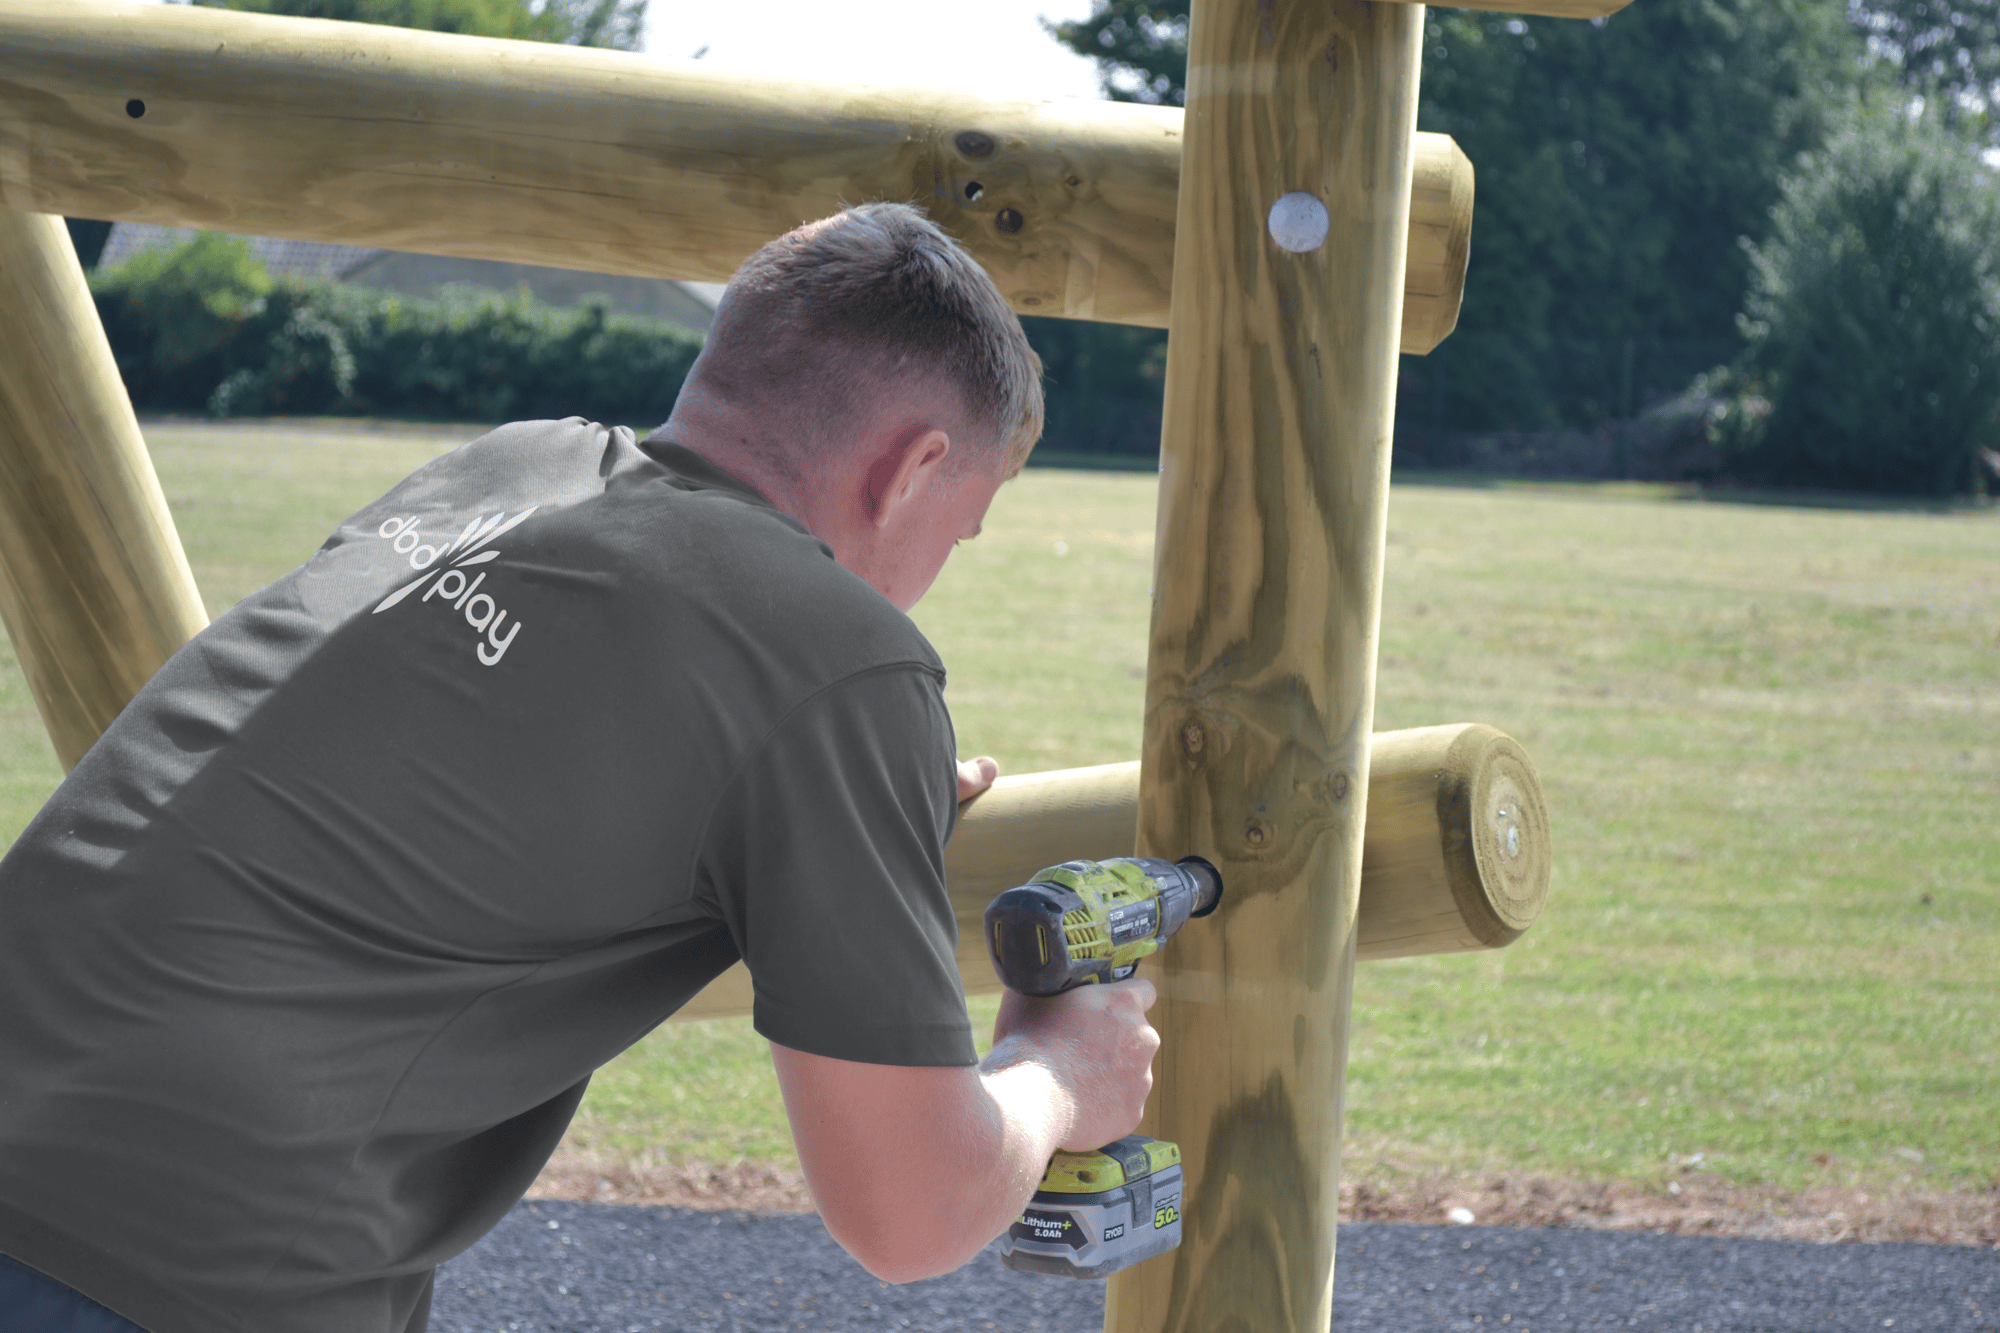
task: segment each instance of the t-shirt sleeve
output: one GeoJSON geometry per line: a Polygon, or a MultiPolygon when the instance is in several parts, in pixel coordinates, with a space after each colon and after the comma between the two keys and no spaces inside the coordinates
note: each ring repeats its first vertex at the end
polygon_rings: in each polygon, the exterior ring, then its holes
{"type": "Polygon", "coordinates": [[[802,703],[781,721],[720,796],[703,845],[702,879],[728,924],[754,983],[754,1027],[768,1040],[809,1053],[859,1062],[913,1066],[969,1065],[977,1061],[955,957],[956,926],[945,884],[943,850],[956,816],[955,743],[936,672],[911,664],[879,668],[847,678],[802,703]]]}

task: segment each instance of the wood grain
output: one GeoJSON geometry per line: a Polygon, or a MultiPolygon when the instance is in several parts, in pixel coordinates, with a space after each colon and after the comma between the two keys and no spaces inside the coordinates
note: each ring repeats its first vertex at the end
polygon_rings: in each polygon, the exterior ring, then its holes
{"type": "MultiPolygon", "coordinates": [[[[8,207],[654,277],[722,281],[759,245],[797,224],[871,198],[916,201],[976,253],[1018,312],[1164,327],[1168,321],[1182,127],[1180,110],[1105,102],[978,99],[950,89],[858,87],[737,75],[616,52],[117,0],[0,0],[0,198],[8,207]]],[[[1426,353],[1456,322],[1471,216],[1471,166],[1445,136],[1424,135],[1409,244],[1420,257],[1403,349],[1426,353]]]]}
{"type": "Polygon", "coordinates": [[[59,217],[0,209],[0,613],[61,764],[69,770],[165,659],[208,622],[66,228],[59,217]]]}
{"type": "MultiPolygon", "coordinates": [[[[1533,924],[1546,900],[1551,862],[1547,814],[1532,766],[1514,740],[1482,724],[1456,724],[1377,734],[1373,739],[1366,830],[1356,926],[1357,961],[1505,947],[1533,924]]],[[[1141,764],[1132,763],[1008,776],[964,806],[945,861],[959,937],[958,965],[967,995],[995,993],[1001,988],[983,946],[982,913],[994,897],[1058,861],[1133,855],[1141,764]]],[[[675,1015],[677,1021],[751,1014],[753,994],[747,971],[739,963],[675,1015]]]]}
{"type": "Polygon", "coordinates": [[[1344,1077],[1369,760],[1388,477],[1423,10],[1355,0],[1194,0],[1169,357],[1138,843],[1143,855],[1206,855],[1229,884],[1219,912],[1178,937],[1156,973],[1163,996],[1152,1017],[1164,1040],[1144,1132],[1180,1143],[1187,1172],[1182,1246],[1110,1279],[1104,1327],[1117,1333],[1199,1330],[1325,1333],[1331,1314],[1344,1077]],[[1279,248],[1266,226],[1274,202],[1299,192],[1325,204],[1326,240],[1301,254],[1279,248]]]}

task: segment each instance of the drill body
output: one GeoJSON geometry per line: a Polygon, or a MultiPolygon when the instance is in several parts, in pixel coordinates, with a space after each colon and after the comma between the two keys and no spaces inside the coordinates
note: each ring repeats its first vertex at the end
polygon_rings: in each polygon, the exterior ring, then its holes
{"type": "MultiPolygon", "coordinates": [[[[1123,980],[1189,920],[1213,911],[1221,895],[1221,877],[1210,863],[1192,856],[1177,863],[1148,857],[1066,862],[1041,871],[1030,883],[999,895],[985,912],[984,929],[997,974],[1010,990],[1046,997],[1082,985],[1123,980]]],[[[1183,1170],[1177,1145],[1132,1134],[1091,1153],[1056,1152],[1029,1206],[1000,1242],[1004,1266],[1087,1279],[1102,1277],[1178,1246],[1181,1236],[1183,1170]]]]}
{"type": "Polygon", "coordinates": [[[999,894],[983,916],[988,945],[998,975],[1007,987],[1026,995],[1049,996],[1079,985],[1127,979],[1140,959],[1153,953],[1191,918],[1208,914],[1220,899],[1221,880],[1213,865],[1194,856],[1177,863],[1155,858],[1121,858],[1099,862],[1071,861],[1042,870],[1029,884],[999,894]]]}

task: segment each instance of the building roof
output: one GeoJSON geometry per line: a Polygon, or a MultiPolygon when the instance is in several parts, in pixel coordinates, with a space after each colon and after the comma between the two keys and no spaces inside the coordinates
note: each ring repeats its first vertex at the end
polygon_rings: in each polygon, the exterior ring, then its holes
{"type": "MultiPolygon", "coordinates": [[[[292,277],[337,281],[354,268],[383,253],[380,248],[262,237],[246,237],[251,249],[273,276],[292,277]]],[[[98,268],[110,268],[142,250],[183,244],[198,234],[195,230],[138,223],[115,222],[98,261],[98,268]]]]}
{"type": "MultiPolygon", "coordinates": [[[[526,284],[541,299],[562,303],[573,289],[594,284],[580,283],[574,271],[413,255],[372,247],[252,236],[243,238],[273,276],[379,286],[390,271],[405,270],[405,276],[385,284],[413,295],[429,295],[407,282],[409,264],[396,264],[397,260],[437,261],[433,265],[446,280],[469,281],[508,292],[526,284]]],[[[615,307],[704,330],[723,292],[723,284],[647,279],[602,275],[615,307]],[[638,288],[678,288],[673,300],[648,299],[638,288]]],[[[142,250],[183,244],[198,234],[196,230],[118,221],[112,227],[96,266],[102,270],[123,262],[142,250]]]]}

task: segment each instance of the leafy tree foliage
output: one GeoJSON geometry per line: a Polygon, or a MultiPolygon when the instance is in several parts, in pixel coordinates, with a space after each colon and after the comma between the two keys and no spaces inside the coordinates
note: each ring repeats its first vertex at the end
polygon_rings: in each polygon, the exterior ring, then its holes
{"type": "Polygon", "coordinates": [[[2000,144],[2000,0],[1850,0],[1850,15],[1866,35],[1871,59],[1882,64],[1906,87],[1924,96],[1931,112],[1962,133],[2000,144]]]}
{"type": "Polygon", "coordinates": [[[1784,164],[1818,142],[1858,78],[1857,41],[1836,0],[1646,0],[1597,23],[1516,18],[1474,11],[1435,11],[1428,25],[1420,127],[1453,135],[1479,171],[1471,264],[1460,330],[1431,360],[1406,367],[1428,422],[1451,427],[1546,428],[1630,417],[1649,402],[1680,390],[1697,371],[1734,353],[1733,328],[1748,276],[1739,237],[1762,234],[1784,164]]]}
{"type": "Polygon", "coordinates": [[[1804,157],[1786,174],[1770,237],[1753,250],[1748,330],[1752,337],[1722,434],[1740,472],[1783,484],[1946,495],[1985,489],[1985,451],[2000,447],[2000,182],[1934,114],[1913,119],[1896,106],[1879,105],[1851,120],[1822,150],[1804,157]]]}
{"type": "Polygon", "coordinates": [[[641,47],[647,0],[485,0],[190,0],[193,4],[252,12],[379,24],[468,35],[532,40],[638,51],[641,47]]]}
{"type": "MultiPolygon", "coordinates": [[[[1471,268],[1458,332],[1429,357],[1404,361],[1404,430],[1545,429],[1626,417],[1738,350],[1734,326],[1748,277],[1740,236],[1761,234],[1783,165],[1818,140],[1859,77],[1861,41],[1840,0],[1645,0],[1607,19],[1588,22],[1433,9],[1427,21],[1420,128],[1451,134],[1474,162],[1478,179],[1471,268]]],[[[1102,0],[1090,19],[1052,27],[1056,39],[1099,62],[1110,97],[1174,104],[1184,99],[1186,0],[1102,0]]]]}
{"type": "Polygon", "coordinates": [[[1099,62],[1101,87],[1112,100],[1184,105],[1189,0],[1100,0],[1089,19],[1052,24],[1044,20],[1044,27],[1057,41],[1099,62]]]}

